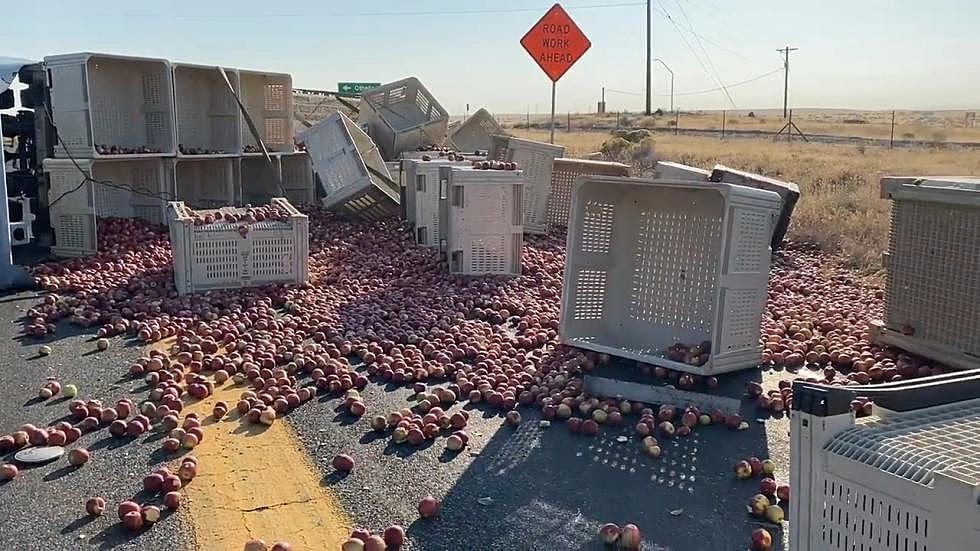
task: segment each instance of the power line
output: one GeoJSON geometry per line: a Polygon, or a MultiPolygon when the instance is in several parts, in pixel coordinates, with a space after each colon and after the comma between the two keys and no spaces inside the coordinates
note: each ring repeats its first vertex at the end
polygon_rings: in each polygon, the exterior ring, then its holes
{"type": "MultiPolygon", "coordinates": [[[[696,40],[710,67],[715,77],[716,81],[722,88],[733,108],[737,108],[737,107],[733,98],[724,84],[700,38],[696,34],[695,36],[696,40]]],[[[692,24],[679,0],[674,0],[680,10],[685,20],[692,31],[694,30],[693,24],[692,24]]]]}
{"type": "MultiPolygon", "coordinates": [[[[670,13],[663,8],[663,3],[661,3],[661,10],[663,10],[668,20],[677,31],[679,36],[685,45],[698,62],[701,67],[708,76],[714,80],[719,85],[719,89],[724,91],[727,97],[728,93],[720,79],[707,67],[697,52],[684,35],[679,25],[674,20],[670,13]]],[[[733,101],[729,95],[728,98],[734,108],[736,107],[733,101]]]]}
{"type": "MultiPolygon", "coordinates": [[[[474,9],[450,10],[409,11],[367,12],[343,12],[315,14],[319,17],[396,17],[419,16],[470,15],[513,13],[538,12],[548,9],[550,5],[532,8],[474,9]]],[[[274,13],[252,14],[215,14],[143,13],[103,13],[102,16],[126,17],[145,17],[158,18],[162,17],[192,19],[258,19],[281,18],[311,18],[311,13],[274,13]]],[[[626,2],[565,6],[566,10],[630,7],[645,5],[646,1],[640,2],[626,2]]]]}
{"type": "MultiPolygon", "coordinates": [[[[778,73],[783,71],[781,67],[742,81],[727,85],[728,89],[733,88],[754,82],[778,73]]],[[[721,91],[720,87],[696,91],[681,92],[673,94],[676,96],[688,96],[699,95],[721,91]]],[[[636,92],[612,89],[607,87],[605,91],[623,94],[640,96],[645,95],[640,92],[636,92]]],[[[655,94],[662,97],[666,97],[670,94],[655,94]]]]}
{"type": "MultiPolygon", "coordinates": [[[[683,30],[705,42],[719,49],[746,61],[755,61],[737,51],[723,45],[700,33],[698,33],[691,28],[683,29],[683,30]]],[[[662,9],[655,7],[653,9],[666,19],[669,19],[669,15],[662,9]]]]}

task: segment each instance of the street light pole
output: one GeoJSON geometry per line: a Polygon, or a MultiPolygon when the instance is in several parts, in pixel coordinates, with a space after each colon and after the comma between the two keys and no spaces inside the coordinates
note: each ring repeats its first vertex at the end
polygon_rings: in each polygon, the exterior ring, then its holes
{"type": "Polygon", "coordinates": [[[651,37],[652,33],[651,22],[651,0],[647,0],[646,11],[646,40],[647,44],[646,59],[646,98],[645,113],[648,117],[651,113],[651,99],[652,95],[651,78],[651,68],[652,42],[651,37]]]}
{"type": "Polygon", "coordinates": [[[674,74],[672,70],[667,66],[663,60],[659,58],[656,58],[653,60],[658,62],[667,70],[670,75],[670,111],[673,112],[674,106],[674,74]]]}

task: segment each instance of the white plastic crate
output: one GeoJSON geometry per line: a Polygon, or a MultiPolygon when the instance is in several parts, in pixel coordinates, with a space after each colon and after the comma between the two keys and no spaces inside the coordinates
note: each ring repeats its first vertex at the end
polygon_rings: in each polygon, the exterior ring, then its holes
{"type": "Polygon", "coordinates": [[[500,134],[491,135],[487,158],[490,160],[504,161],[505,159],[510,137],[511,136],[500,134]]]}
{"type": "Polygon", "coordinates": [[[958,377],[941,376],[869,387],[830,387],[794,382],[794,399],[791,414],[790,551],[927,551],[976,549],[980,540],[980,442],[980,378],[975,373],[958,377]],[[857,394],[868,395],[876,403],[871,417],[856,419],[848,405],[857,394]]]}
{"type": "Polygon", "coordinates": [[[398,160],[400,152],[418,149],[423,146],[442,144],[445,140],[448,126],[448,114],[445,110],[416,77],[410,77],[387,84],[364,93],[359,104],[358,122],[367,125],[368,133],[379,146],[386,160],[398,160]]]}
{"type": "Polygon", "coordinates": [[[400,192],[397,182],[392,179],[376,145],[354,122],[341,113],[336,112],[298,134],[297,138],[306,148],[326,194],[321,202],[325,207],[348,216],[374,220],[399,214],[400,192]]]}
{"type": "Polygon", "coordinates": [[[240,159],[239,170],[241,185],[242,203],[254,205],[268,204],[273,197],[284,196],[294,205],[310,203],[315,201],[314,179],[309,157],[306,153],[271,155],[271,163],[262,156],[245,156],[240,159]]]}
{"type": "MultiPolygon", "coordinates": [[[[256,286],[272,283],[304,284],[308,279],[309,221],[284,198],[273,198],[270,204],[286,211],[289,216],[287,221],[263,221],[246,225],[226,222],[195,225],[193,211],[181,201],[168,203],[168,219],[173,257],[175,284],[179,294],[184,294],[219,289],[256,286]],[[248,227],[243,236],[242,227],[248,227]]],[[[241,210],[227,207],[217,212],[241,210]]]]}
{"type": "Polygon", "coordinates": [[[711,171],[679,163],[667,161],[657,161],[654,168],[656,178],[665,179],[704,181],[708,181],[711,175],[711,171]]]}
{"type": "Polygon", "coordinates": [[[440,166],[471,166],[471,161],[449,161],[444,159],[424,160],[409,159],[402,161],[405,177],[405,219],[414,227],[416,243],[425,247],[438,247],[441,241],[439,220],[440,210],[440,166]]]}
{"type": "Polygon", "coordinates": [[[704,376],[757,366],[761,359],[761,320],[766,301],[770,260],[769,235],[781,202],[775,193],[727,184],[685,182],[674,180],[648,180],[603,176],[585,176],[578,178],[573,193],[568,232],[559,333],[562,343],[704,376]],[[701,366],[668,359],[668,351],[673,344],[698,345],[709,342],[710,354],[701,366]]]}
{"type": "MultiPolygon", "coordinates": [[[[292,81],[290,74],[272,73],[248,70],[238,70],[238,74],[241,100],[266,147],[269,152],[294,152],[293,132],[293,104],[292,81]]],[[[241,132],[243,147],[247,154],[261,154],[261,149],[251,132],[247,123],[243,119],[241,132]]]]}
{"type": "Polygon", "coordinates": [[[524,213],[523,224],[525,233],[544,233],[547,229],[547,219],[548,199],[551,190],[553,165],[554,159],[564,156],[565,148],[561,146],[511,137],[507,141],[507,147],[501,160],[515,162],[523,172],[527,183],[524,192],[524,213]]]}
{"type": "Polygon", "coordinates": [[[881,180],[881,197],[893,200],[888,250],[884,260],[886,277],[884,319],[873,323],[872,338],[884,344],[897,346],[952,366],[965,369],[980,368],[980,285],[976,282],[980,269],[980,177],[886,177],[881,180]]]}
{"type": "Polygon", "coordinates": [[[465,152],[488,151],[491,145],[491,136],[505,134],[502,128],[492,115],[485,109],[481,108],[453,129],[450,134],[450,142],[457,150],[465,152]]]}
{"type": "Polygon", "coordinates": [[[305,152],[298,152],[294,154],[279,155],[282,181],[286,197],[293,205],[300,204],[313,203],[316,199],[313,170],[309,155],[305,152]]]}
{"type": "Polygon", "coordinates": [[[522,217],[522,198],[526,181],[521,170],[482,170],[469,167],[443,166],[439,168],[440,188],[440,229],[450,273],[466,275],[497,274],[520,275],[521,261],[523,238],[522,217]]]}
{"type": "MultiPolygon", "coordinates": [[[[242,120],[241,111],[233,94],[216,66],[173,63],[174,94],[176,110],[177,156],[239,156],[242,150],[242,120]]],[[[241,95],[238,72],[225,67],[225,72],[235,93],[241,95]]]]}
{"type": "Polygon", "coordinates": [[[240,204],[241,200],[240,176],[237,158],[179,158],[166,160],[164,165],[176,200],[184,202],[191,208],[204,209],[225,207],[240,204]]]}
{"type": "Polygon", "coordinates": [[[557,226],[567,227],[568,223],[573,184],[578,176],[589,175],[629,176],[629,166],[621,163],[576,159],[559,158],[554,160],[551,179],[551,188],[547,203],[547,223],[557,226]]]}
{"type": "Polygon", "coordinates": [[[87,256],[97,253],[97,217],[135,217],[159,224],[165,223],[165,209],[167,201],[173,198],[172,190],[165,166],[166,161],[158,158],[128,159],[77,159],[78,167],[69,159],[45,159],[43,165],[49,181],[48,202],[55,202],[50,208],[51,224],[55,234],[56,243],[51,252],[59,256],[87,256]],[[85,178],[79,167],[93,179],[103,183],[88,182],[80,186],[85,178]]]}
{"type": "Polygon", "coordinates": [[[715,165],[710,176],[710,181],[731,183],[775,192],[780,195],[782,202],[781,213],[773,229],[771,244],[773,250],[778,250],[781,246],[788,229],[795,206],[800,196],[800,192],[797,184],[753,173],[732,169],[723,165],[715,165]]]}
{"type": "MultiPolygon", "coordinates": [[[[172,74],[169,63],[162,59],[120,56],[85,52],[44,57],[49,72],[51,105],[55,126],[70,155],[76,158],[104,158],[160,156],[172,156],[176,153],[174,104],[172,74]],[[96,146],[113,146],[129,148],[151,148],[154,152],[141,152],[130,155],[100,154],[96,146]]],[[[58,143],[54,148],[56,158],[69,156],[58,143]]]]}

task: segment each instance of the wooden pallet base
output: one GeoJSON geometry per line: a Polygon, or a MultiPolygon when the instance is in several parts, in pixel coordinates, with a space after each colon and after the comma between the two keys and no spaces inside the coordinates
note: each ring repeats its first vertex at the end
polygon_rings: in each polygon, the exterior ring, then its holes
{"type": "Polygon", "coordinates": [[[876,320],[869,323],[870,336],[872,341],[879,344],[894,346],[915,354],[940,362],[953,368],[965,370],[974,369],[980,369],[980,358],[946,346],[928,342],[887,328],[882,321],[876,320]]]}

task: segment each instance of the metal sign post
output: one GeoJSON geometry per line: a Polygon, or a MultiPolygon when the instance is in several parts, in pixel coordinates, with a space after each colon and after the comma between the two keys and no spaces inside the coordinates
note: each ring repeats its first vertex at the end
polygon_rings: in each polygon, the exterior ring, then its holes
{"type": "Polygon", "coordinates": [[[591,47],[590,41],[560,5],[556,3],[521,39],[520,43],[552,81],[552,91],[550,133],[550,142],[554,142],[556,95],[556,83],[581,56],[591,47]]]}

